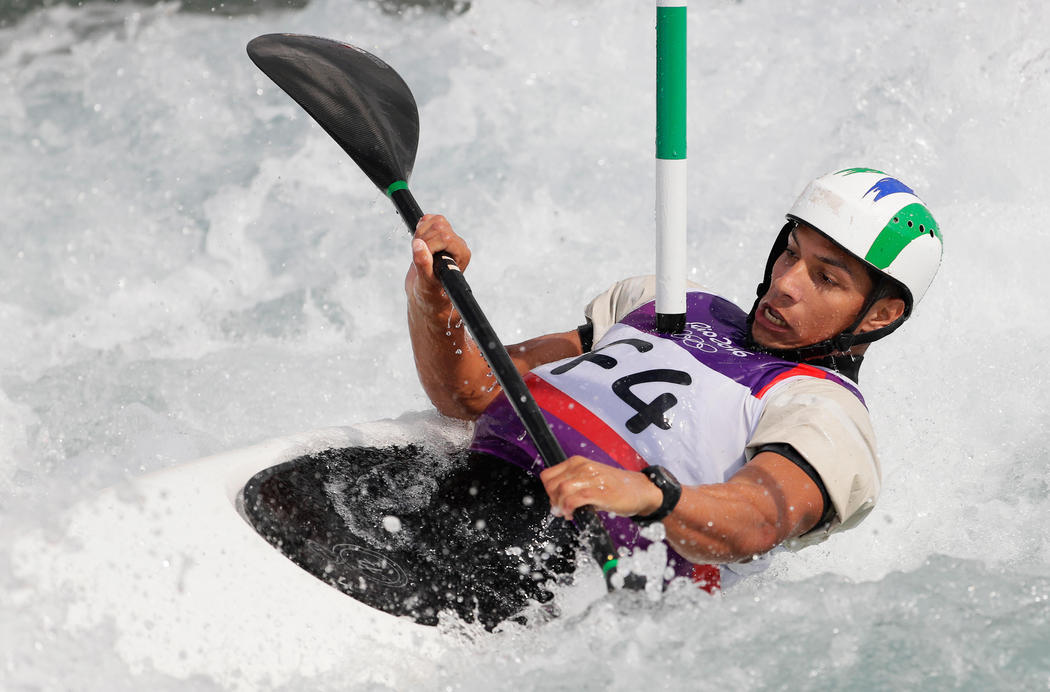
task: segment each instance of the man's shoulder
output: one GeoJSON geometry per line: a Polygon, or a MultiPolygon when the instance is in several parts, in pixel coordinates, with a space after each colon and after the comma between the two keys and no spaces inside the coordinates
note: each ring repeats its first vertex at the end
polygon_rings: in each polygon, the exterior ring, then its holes
{"type": "Polygon", "coordinates": [[[869,418],[868,410],[860,389],[854,382],[845,377],[821,368],[800,365],[786,373],[786,375],[767,389],[763,396],[767,407],[800,406],[817,405],[826,402],[854,414],[869,418]]]}
{"type": "MultiPolygon", "coordinates": [[[[585,316],[594,325],[595,342],[614,324],[622,320],[630,313],[656,299],[656,276],[651,274],[628,277],[618,281],[590,301],[585,309],[585,316]]],[[[690,281],[688,285],[690,290],[706,290],[703,286],[690,281]]]]}
{"type": "Polygon", "coordinates": [[[770,379],[763,390],[758,396],[769,401],[783,401],[801,397],[827,397],[849,403],[851,408],[858,407],[866,412],[866,403],[859,387],[856,382],[841,374],[825,368],[807,364],[784,361],[784,366],[781,372],[770,379]]]}
{"type": "Polygon", "coordinates": [[[637,308],[655,299],[656,289],[655,275],[642,275],[625,278],[618,281],[590,301],[585,310],[586,317],[597,323],[615,323],[637,308]]]}

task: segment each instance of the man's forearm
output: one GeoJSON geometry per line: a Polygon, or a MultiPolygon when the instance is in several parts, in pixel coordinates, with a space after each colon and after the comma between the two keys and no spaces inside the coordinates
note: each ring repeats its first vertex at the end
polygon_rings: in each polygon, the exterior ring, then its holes
{"type": "MultiPolygon", "coordinates": [[[[798,466],[776,453],[762,452],[724,483],[683,487],[681,496],[670,515],[663,519],[667,541],[677,552],[691,561],[704,563],[740,561],[768,551],[786,539],[801,534],[815,526],[823,512],[823,499],[818,487],[798,466]]],[[[642,473],[604,464],[584,457],[575,456],[560,464],[543,471],[540,476],[556,513],[569,517],[577,508],[587,505],[624,516],[650,515],[661,505],[662,497],[655,485],[642,473]]]]}
{"type": "Polygon", "coordinates": [[[664,520],[668,544],[684,557],[694,562],[726,563],[749,559],[766,552],[781,542],[783,531],[778,529],[776,520],[771,521],[745,496],[727,484],[686,487],[676,511],[664,520]]]}
{"type": "MultiPolygon", "coordinates": [[[[417,227],[413,242],[413,263],[406,276],[405,287],[408,300],[408,323],[418,377],[431,400],[444,415],[469,420],[477,418],[500,392],[498,382],[477,346],[470,336],[433,271],[433,253],[445,250],[453,256],[461,270],[466,269],[471,253],[462,238],[455,234],[447,220],[441,215],[425,215],[417,227]]],[[[541,364],[581,354],[580,336],[574,331],[546,335],[506,348],[518,372],[522,374],[541,364]]]]}
{"type": "MultiPolygon", "coordinates": [[[[443,415],[469,420],[477,418],[501,391],[498,381],[451,304],[436,306],[409,296],[408,322],[418,376],[430,399],[443,415]]],[[[565,332],[545,335],[505,347],[518,372],[523,375],[539,365],[582,354],[579,336],[575,329],[565,332]]]]}
{"type": "Polygon", "coordinates": [[[418,376],[428,396],[441,413],[448,416],[469,420],[475,419],[497,393],[498,385],[488,365],[468,333],[459,316],[450,303],[436,306],[410,295],[408,309],[408,324],[418,376]]]}
{"type": "Polygon", "coordinates": [[[814,526],[823,512],[823,500],[817,487],[795,464],[777,454],[767,452],[758,455],[726,483],[685,487],[682,496],[674,512],[664,520],[668,543],[686,558],[696,562],[732,562],[748,559],[766,552],[789,538],[800,535],[814,526]]]}

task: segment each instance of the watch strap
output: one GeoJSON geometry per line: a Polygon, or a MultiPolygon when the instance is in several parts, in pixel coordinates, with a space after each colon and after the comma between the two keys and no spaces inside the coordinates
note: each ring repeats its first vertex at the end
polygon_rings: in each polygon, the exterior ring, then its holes
{"type": "Polygon", "coordinates": [[[640,470],[663,494],[663,500],[660,506],[652,513],[645,515],[636,515],[632,517],[634,521],[642,525],[647,525],[665,518],[672,512],[680,499],[682,491],[681,484],[671,472],[662,466],[652,465],[640,470]]]}

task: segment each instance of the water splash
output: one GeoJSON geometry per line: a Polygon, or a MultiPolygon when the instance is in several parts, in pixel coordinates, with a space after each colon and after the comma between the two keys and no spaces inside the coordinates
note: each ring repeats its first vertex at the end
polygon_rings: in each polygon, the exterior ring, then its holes
{"type": "MultiPolygon", "coordinates": [[[[279,434],[383,418],[430,408],[417,383],[404,328],[401,278],[410,258],[401,223],[336,146],[248,63],[242,49],[251,36],[275,30],[322,34],[359,43],[387,59],[408,79],[420,105],[422,132],[413,185],[425,209],[446,213],[472,246],[471,284],[498,332],[509,343],[579,325],[581,305],[617,277],[649,271],[653,199],[651,6],[528,2],[474,3],[465,14],[385,13],[369,5],[314,1],[301,10],[216,19],[164,5],[58,6],[36,10],[0,30],[0,144],[10,171],[0,195],[0,334],[0,541],[9,546],[26,533],[60,544],[70,504],[123,479],[279,434]]],[[[1039,345],[1047,341],[1041,258],[1050,255],[1044,114],[1050,110],[1050,10],[1029,1],[1002,5],[874,2],[858,8],[761,0],[690,8],[690,277],[747,304],[784,211],[809,177],[851,165],[872,165],[902,178],[933,207],[946,237],[945,266],[911,325],[871,351],[862,379],[880,439],[885,489],[878,507],[860,528],[817,547],[777,556],[770,571],[715,599],[691,588],[661,595],[616,594],[541,627],[481,636],[452,630],[444,656],[387,671],[390,687],[583,687],[652,684],[655,669],[669,688],[709,680],[712,686],[822,688],[868,683],[873,687],[1046,687],[1049,477],[1042,451],[1050,441],[1039,345]]],[[[128,667],[113,623],[76,629],[76,601],[24,580],[11,550],[0,551],[3,670],[16,686],[185,687],[155,670],[128,667]]],[[[370,684],[337,667],[267,679],[317,689],[370,684]]],[[[194,688],[217,686],[198,675],[194,688]]]]}

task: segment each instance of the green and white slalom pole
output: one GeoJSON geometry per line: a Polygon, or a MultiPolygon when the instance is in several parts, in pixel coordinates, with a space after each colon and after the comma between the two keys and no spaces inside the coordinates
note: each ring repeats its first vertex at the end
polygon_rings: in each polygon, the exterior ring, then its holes
{"type": "Polygon", "coordinates": [[[686,0],[657,0],[656,79],[656,329],[663,333],[678,333],[684,331],[686,307],[686,174],[687,168],[686,145],[686,0]]]}

